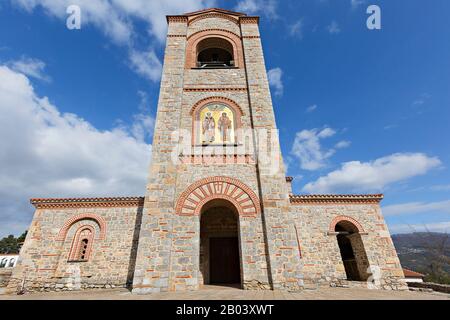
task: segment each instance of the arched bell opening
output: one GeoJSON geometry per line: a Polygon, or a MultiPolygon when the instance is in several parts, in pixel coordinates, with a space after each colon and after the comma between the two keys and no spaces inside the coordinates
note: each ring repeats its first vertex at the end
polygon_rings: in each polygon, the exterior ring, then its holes
{"type": "Polygon", "coordinates": [[[225,39],[217,37],[209,37],[199,42],[197,46],[197,68],[227,68],[235,66],[233,45],[225,39]]]}

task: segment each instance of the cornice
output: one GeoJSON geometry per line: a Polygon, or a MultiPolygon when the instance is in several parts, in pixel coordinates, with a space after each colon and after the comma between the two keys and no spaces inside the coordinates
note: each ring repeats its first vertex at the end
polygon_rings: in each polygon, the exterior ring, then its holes
{"type": "Polygon", "coordinates": [[[188,17],[183,15],[167,15],[166,17],[167,23],[173,22],[177,22],[186,23],[188,22],[188,17]]]}
{"type": "Polygon", "coordinates": [[[49,199],[41,198],[35,198],[30,200],[30,203],[37,209],[67,208],[81,208],[104,207],[142,207],[144,202],[144,197],[110,197],[106,198],[47,198],[49,199]]]}
{"type": "Polygon", "coordinates": [[[365,195],[290,195],[290,199],[291,203],[296,204],[379,204],[383,198],[383,194],[369,194],[365,195]]]}
{"type": "Polygon", "coordinates": [[[259,19],[261,19],[257,16],[241,16],[243,17],[239,17],[239,22],[242,24],[259,24],[259,19]]]}
{"type": "MultiPolygon", "coordinates": [[[[230,88],[224,87],[216,87],[200,88],[186,87],[188,88],[183,88],[183,91],[188,92],[213,92],[218,91],[216,92],[233,91],[247,91],[247,88],[243,87],[228,87],[230,88]]],[[[204,69],[202,70],[206,70],[208,69],[204,69]]]]}

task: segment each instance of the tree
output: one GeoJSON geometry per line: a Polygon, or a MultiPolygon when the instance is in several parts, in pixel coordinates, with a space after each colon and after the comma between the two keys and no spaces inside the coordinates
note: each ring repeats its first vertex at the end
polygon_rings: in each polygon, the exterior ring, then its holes
{"type": "Polygon", "coordinates": [[[10,235],[0,240],[0,254],[18,254],[20,250],[20,248],[25,239],[27,232],[26,230],[22,235],[17,238],[14,237],[14,235],[10,235]]]}

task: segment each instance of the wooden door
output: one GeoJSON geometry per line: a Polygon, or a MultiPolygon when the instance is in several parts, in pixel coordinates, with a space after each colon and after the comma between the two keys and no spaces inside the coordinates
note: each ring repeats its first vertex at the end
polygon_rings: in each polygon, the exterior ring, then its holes
{"type": "Polygon", "coordinates": [[[236,284],[240,283],[240,270],[239,253],[238,240],[237,236],[232,238],[210,238],[210,284],[236,284]]]}

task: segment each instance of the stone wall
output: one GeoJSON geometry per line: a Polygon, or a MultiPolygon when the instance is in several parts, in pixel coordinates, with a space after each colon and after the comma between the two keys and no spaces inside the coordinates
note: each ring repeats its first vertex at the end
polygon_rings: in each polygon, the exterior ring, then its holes
{"type": "Polygon", "coordinates": [[[10,278],[12,274],[12,270],[14,269],[5,268],[1,268],[3,269],[0,269],[0,288],[6,287],[8,285],[10,278]]]}
{"type": "MultiPolygon", "coordinates": [[[[330,226],[335,219],[341,217],[348,220],[355,219],[363,229],[357,236],[361,238],[363,248],[355,247],[356,251],[365,250],[368,266],[373,267],[379,267],[381,271],[381,281],[378,288],[383,289],[406,289],[403,279],[403,272],[394,246],[385,222],[382,216],[379,204],[360,204],[350,203],[346,204],[332,203],[328,204],[317,203],[313,204],[294,204],[291,209],[296,216],[295,223],[298,229],[298,233],[302,255],[304,280],[306,287],[313,288],[320,286],[333,286],[348,285],[347,277],[336,237],[337,233],[330,231],[330,226]]],[[[363,281],[361,285],[367,287],[367,283],[363,281]]]]}
{"type": "Polygon", "coordinates": [[[17,292],[24,282],[26,291],[74,290],[88,288],[105,288],[129,286],[132,282],[138,239],[138,232],[140,228],[141,208],[137,207],[113,207],[111,208],[69,208],[37,209],[21,252],[19,261],[14,271],[8,287],[9,292],[17,292]],[[82,262],[70,262],[68,258],[72,245],[74,235],[80,226],[90,226],[94,228],[94,237],[91,254],[88,261],[82,262]],[[93,219],[96,215],[104,224],[93,219]],[[66,230],[65,236],[62,230],[66,230]]]}
{"type": "Polygon", "coordinates": [[[450,294],[450,285],[446,284],[448,285],[443,284],[431,283],[423,282],[425,283],[412,282],[408,282],[407,284],[410,289],[412,288],[425,289],[430,289],[437,292],[441,292],[445,293],[450,294]]]}
{"type": "MultiPolygon", "coordinates": [[[[176,218],[175,211],[175,198],[177,175],[177,164],[172,161],[172,153],[177,147],[177,141],[172,141],[171,134],[180,128],[180,124],[183,89],[183,79],[186,51],[187,19],[178,19],[174,21],[169,21],[168,34],[173,36],[167,38],[161,82],[154,136],[152,146],[152,159],[146,193],[142,223],[133,287],[133,293],[143,293],[165,291],[169,290],[170,259],[171,253],[173,224],[176,218]]],[[[199,285],[191,283],[194,288],[199,285]]]]}
{"type": "Polygon", "coordinates": [[[258,151],[258,179],[263,212],[262,216],[266,237],[266,244],[268,249],[270,277],[274,289],[297,290],[301,289],[303,285],[301,270],[301,264],[296,233],[294,226],[294,218],[290,211],[289,191],[286,181],[286,176],[280,148],[278,134],[269,86],[258,25],[256,19],[251,19],[241,24],[241,33],[244,51],[244,55],[248,86],[249,100],[253,128],[257,130],[259,144],[255,146],[258,151]],[[263,160],[262,155],[267,152],[271,156],[263,160]],[[266,137],[261,139],[263,131],[267,133],[266,137]]]}

